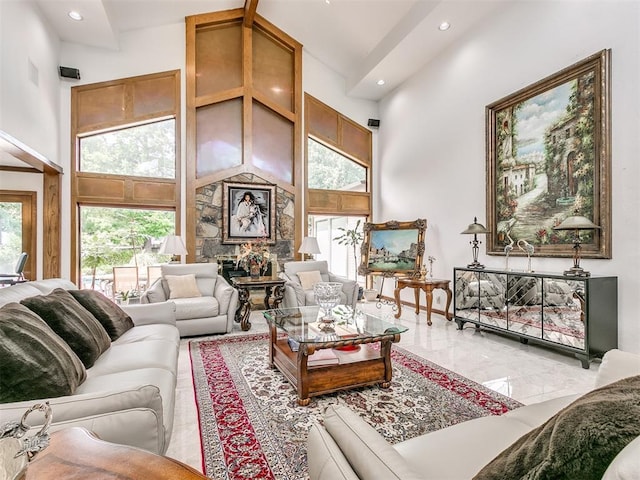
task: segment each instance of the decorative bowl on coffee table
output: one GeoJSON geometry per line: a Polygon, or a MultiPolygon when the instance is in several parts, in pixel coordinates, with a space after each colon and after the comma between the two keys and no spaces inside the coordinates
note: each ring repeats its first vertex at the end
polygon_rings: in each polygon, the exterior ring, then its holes
{"type": "Polygon", "coordinates": [[[338,282],[319,282],[314,285],[314,297],[316,302],[322,309],[325,313],[318,319],[322,330],[328,331],[332,330],[336,319],[334,318],[332,310],[340,303],[340,293],[342,288],[342,284],[338,282]]]}

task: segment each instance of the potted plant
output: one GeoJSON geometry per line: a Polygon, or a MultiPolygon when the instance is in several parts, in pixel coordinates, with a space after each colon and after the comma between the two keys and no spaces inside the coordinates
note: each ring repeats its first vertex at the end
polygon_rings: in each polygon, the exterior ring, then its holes
{"type": "MultiPolygon", "coordinates": [[[[355,227],[350,229],[348,228],[340,227],[337,229],[343,233],[332,240],[339,242],[338,244],[347,246],[352,248],[353,257],[356,268],[356,281],[357,279],[357,268],[358,264],[357,257],[357,246],[361,244],[364,238],[364,233],[360,230],[361,220],[357,220],[355,227]]],[[[359,286],[358,299],[362,299],[363,292],[363,288],[359,286]]]]}

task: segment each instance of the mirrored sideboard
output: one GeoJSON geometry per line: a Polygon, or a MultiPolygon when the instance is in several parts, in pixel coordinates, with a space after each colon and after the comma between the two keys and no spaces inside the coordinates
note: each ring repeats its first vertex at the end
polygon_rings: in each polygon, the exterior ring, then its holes
{"type": "Polygon", "coordinates": [[[571,352],[581,361],[583,368],[588,369],[592,358],[601,356],[608,350],[617,348],[618,327],[617,322],[617,277],[571,277],[560,274],[461,268],[454,268],[454,318],[460,330],[467,323],[473,323],[478,328],[485,328],[517,336],[522,343],[533,341],[571,352]]]}

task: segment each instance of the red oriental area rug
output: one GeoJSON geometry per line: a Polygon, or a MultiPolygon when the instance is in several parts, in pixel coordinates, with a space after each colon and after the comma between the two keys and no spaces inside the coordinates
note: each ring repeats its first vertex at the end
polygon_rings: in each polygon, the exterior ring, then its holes
{"type": "Polygon", "coordinates": [[[394,345],[392,353],[393,377],[391,388],[365,387],[313,398],[307,407],[297,406],[295,391],[281,373],[268,365],[268,337],[265,333],[217,338],[190,342],[193,375],[203,448],[204,474],[215,479],[273,479],[302,480],[307,478],[306,445],[307,434],[314,419],[319,419],[323,410],[330,404],[345,404],[360,415],[392,444],[467,420],[488,415],[499,415],[522,405],[515,401],[394,345]]]}

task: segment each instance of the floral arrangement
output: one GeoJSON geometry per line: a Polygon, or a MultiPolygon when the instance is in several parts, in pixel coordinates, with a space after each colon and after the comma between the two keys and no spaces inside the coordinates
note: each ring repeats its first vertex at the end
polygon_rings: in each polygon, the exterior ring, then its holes
{"type": "Polygon", "coordinates": [[[240,253],[237,258],[236,267],[241,267],[249,272],[252,267],[259,267],[261,270],[265,268],[269,259],[269,249],[266,242],[266,238],[260,238],[254,242],[250,242],[240,245],[240,253]]]}

